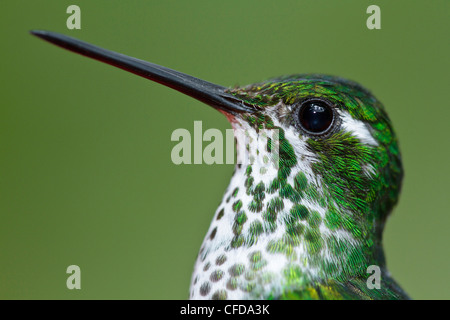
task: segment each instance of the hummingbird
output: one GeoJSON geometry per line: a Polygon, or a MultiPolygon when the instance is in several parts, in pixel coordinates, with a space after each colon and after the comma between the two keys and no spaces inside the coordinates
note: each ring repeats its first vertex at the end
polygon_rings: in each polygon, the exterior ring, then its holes
{"type": "Polygon", "coordinates": [[[47,31],[33,30],[32,34],[60,47],[114,66],[174,89],[207,104],[225,115],[235,132],[245,132],[245,135],[235,134],[236,143],[248,151],[237,154],[238,159],[231,181],[215,214],[198,254],[191,280],[189,298],[194,299],[315,299],[410,299],[390,274],[387,268],[382,243],[384,225],[399,198],[403,173],[400,149],[393,127],[382,103],[369,91],[354,81],[335,76],[320,74],[296,74],[274,78],[254,84],[229,88],[214,84],[174,70],[98,47],[64,35],[47,31]],[[277,132],[276,138],[267,138],[263,144],[258,137],[264,132],[277,132]],[[264,161],[245,161],[258,155],[264,161]],[[276,157],[272,152],[277,139],[276,157]]]}

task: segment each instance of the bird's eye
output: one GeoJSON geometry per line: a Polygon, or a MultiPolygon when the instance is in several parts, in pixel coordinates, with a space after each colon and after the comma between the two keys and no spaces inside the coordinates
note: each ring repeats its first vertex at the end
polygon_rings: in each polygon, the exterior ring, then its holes
{"type": "Polygon", "coordinates": [[[314,135],[323,135],[329,132],[335,122],[335,113],[332,106],[330,102],[324,100],[318,99],[309,99],[302,102],[297,110],[297,121],[301,128],[309,134],[314,135]]]}

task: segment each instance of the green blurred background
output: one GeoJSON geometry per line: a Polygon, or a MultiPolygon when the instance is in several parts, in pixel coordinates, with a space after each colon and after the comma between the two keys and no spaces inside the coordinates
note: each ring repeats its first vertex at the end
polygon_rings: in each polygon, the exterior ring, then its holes
{"type": "Polygon", "coordinates": [[[374,92],[387,108],[400,140],[406,174],[400,202],[387,224],[384,243],[390,272],[414,299],[449,299],[450,264],[448,195],[450,175],[448,78],[450,49],[448,38],[450,1],[149,1],[0,1],[1,74],[0,130],[0,299],[187,299],[191,273],[198,250],[233,170],[233,165],[174,165],[169,155],[175,143],[170,140],[172,131],[178,128],[193,130],[194,120],[203,120],[203,128],[231,128],[225,118],[215,110],[172,90],[120,70],[57,48],[27,34],[30,29],[46,29],[70,35],[106,48],[147,60],[226,86],[250,83],[285,74],[309,72],[329,73],[356,80],[374,92]],[[81,267],[81,290],[67,290],[65,269],[72,263],[81,267]],[[368,30],[366,9],[371,3],[381,6],[382,30],[368,30]],[[73,3],[81,7],[81,30],[68,30],[66,8],[73,3]]]}

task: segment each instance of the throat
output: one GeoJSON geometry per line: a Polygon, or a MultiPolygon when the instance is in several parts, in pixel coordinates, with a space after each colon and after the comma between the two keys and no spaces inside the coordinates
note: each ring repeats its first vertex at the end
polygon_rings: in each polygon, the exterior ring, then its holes
{"type": "Polygon", "coordinates": [[[238,146],[238,162],[240,156],[239,145],[248,151],[243,157],[250,163],[238,164],[222,201],[217,210],[199,253],[192,278],[190,295],[192,299],[260,299],[277,298],[292,290],[304,290],[309,286],[330,281],[345,281],[353,277],[367,277],[367,267],[373,263],[383,267],[384,260],[381,245],[381,226],[370,211],[357,211],[351,206],[346,206],[335,196],[338,191],[333,185],[333,180],[321,174],[317,169],[322,160],[311,149],[307,139],[298,135],[293,129],[282,128],[275,123],[270,127],[279,131],[277,144],[271,139],[260,140],[261,134],[254,130],[247,130],[246,140],[237,136],[238,146]],[[273,157],[273,146],[278,146],[277,156],[273,157]]]}
{"type": "Polygon", "coordinates": [[[315,282],[344,278],[356,273],[362,273],[363,267],[368,264],[369,260],[364,248],[366,242],[355,236],[355,232],[339,226],[337,215],[343,214],[332,210],[329,201],[324,195],[320,184],[305,165],[292,167],[289,173],[284,176],[280,171],[264,172],[254,165],[242,166],[238,165],[222,201],[216,212],[197,259],[191,285],[191,299],[265,299],[282,295],[289,288],[297,289],[315,282]]]}

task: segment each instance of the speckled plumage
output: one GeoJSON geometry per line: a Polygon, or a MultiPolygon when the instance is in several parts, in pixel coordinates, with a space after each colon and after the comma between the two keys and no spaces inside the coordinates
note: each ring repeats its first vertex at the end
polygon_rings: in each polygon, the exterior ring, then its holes
{"type": "Polygon", "coordinates": [[[235,131],[244,131],[253,138],[244,140],[237,134],[237,143],[247,143],[247,153],[238,155],[240,162],[248,163],[248,156],[270,156],[270,138],[265,151],[255,143],[261,130],[279,129],[279,168],[267,165],[267,161],[237,166],[229,187],[216,213],[198,256],[191,284],[191,299],[400,299],[408,297],[391,277],[386,268],[381,240],[385,220],[397,201],[402,179],[401,157],[395,135],[383,106],[366,90],[354,82],[330,76],[312,74],[285,77],[246,87],[229,89],[232,94],[247,103],[258,106],[259,112],[235,116],[227,115],[235,131]],[[300,101],[312,97],[326,99],[335,105],[340,123],[335,131],[325,137],[312,137],[301,132],[294,121],[293,112],[300,101]],[[381,289],[367,289],[366,282],[368,277],[367,268],[371,265],[379,266],[382,272],[381,289]]]}

